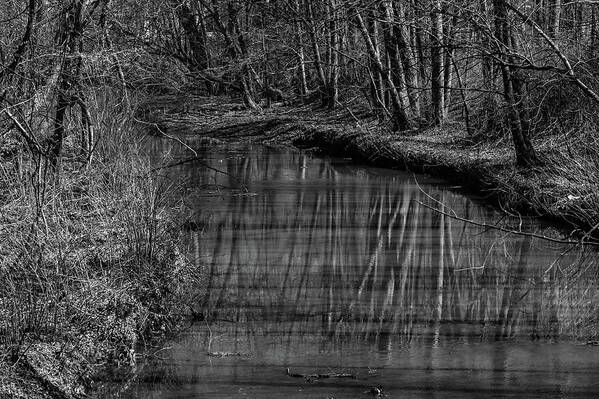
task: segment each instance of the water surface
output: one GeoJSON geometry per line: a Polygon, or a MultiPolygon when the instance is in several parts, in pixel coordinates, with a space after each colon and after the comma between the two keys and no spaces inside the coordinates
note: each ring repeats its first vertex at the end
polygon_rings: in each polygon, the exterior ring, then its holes
{"type": "MultiPolygon", "coordinates": [[[[558,237],[554,230],[533,219],[509,217],[437,180],[404,172],[353,165],[346,160],[317,158],[297,151],[256,146],[212,146],[199,147],[200,160],[169,169],[169,177],[190,191],[185,203],[194,211],[194,220],[184,226],[190,260],[205,271],[207,294],[199,298],[195,310],[204,317],[155,356],[144,362],[139,377],[122,398],[369,398],[372,387],[380,387],[389,398],[452,397],[591,397],[599,395],[599,348],[581,344],[597,325],[597,272],[593,254],[578,248],[568,251],[563,244],[469,224],[452,216],[558,237]],[[304,379],[285,375],[288,367],[292,374],[350,373],[357,378],[304,379]],[[214,357],[218,353],[235,356],[214,357]]],[[[155,150],[164,154],[166,146],[158,143],[155,150]]]]}

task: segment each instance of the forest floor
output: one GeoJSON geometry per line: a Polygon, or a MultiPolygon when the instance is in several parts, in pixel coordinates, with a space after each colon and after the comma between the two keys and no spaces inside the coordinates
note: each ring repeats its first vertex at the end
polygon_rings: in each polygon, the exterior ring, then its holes
{"type": "Polygon", "coordinates": [[[593,154],[585,155],[583,150],[568,147],[569,138],[549,134],[534,138],[533,142],[542,161],[542,165],[532,169],[517,169],[511,141],[507,138],[476,142],[470,141],[461,123],[447,123],[441,127],[421,130],[408,135],[393,133],[366,109],[358,110],[342,108],[332,111],[312,106],[277,106],[259,111],[251,111],[225,97],[204,97],[189,95],[173,95],[154,99],[146,108],[144,118],[154,124],[157,132],[180,137],[199,135],[224,141],[256,143],[271,145],[291,145],[340,156],[351,157],[360,162],[436,175],[482,195],[508,212],[538,216],[560,222],[578,236],[594,234],[599,222],[599,168],[593,154]]]}

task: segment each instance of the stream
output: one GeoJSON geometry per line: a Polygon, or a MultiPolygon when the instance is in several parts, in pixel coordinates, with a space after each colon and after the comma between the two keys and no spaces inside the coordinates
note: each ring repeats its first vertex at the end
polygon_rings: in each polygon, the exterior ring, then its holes
{"type": "MultiPolygon", "coordinates": [[[[197,309],[204,317],[139,365],[139,375],[119,397],[163,399],[186,398],[358,398],[599,397],[599,346],[584,344],[599,325],[598,271],[595,253],[533,236],[547,235],[563,241],[558,229],[532,218],[508,217],[475,196],[465,194],[441,180],[405,172],[353,164],[350,160],[317,157],[296,150],[253,145],[196,145],[200,161],[183,163],[165,172],[173,183],[187,187],[186,203],[195,214],[184,230],[189,259],[206,272],[205,293],[198,298],[197,309]],[[526,231],[534,235],[517,235],[463,221],[464,219],[526,231]]],[[[190,155],[169,142],[156,140],[152,150],[156,157],[171,156],[175,161],[190,155]]]]}

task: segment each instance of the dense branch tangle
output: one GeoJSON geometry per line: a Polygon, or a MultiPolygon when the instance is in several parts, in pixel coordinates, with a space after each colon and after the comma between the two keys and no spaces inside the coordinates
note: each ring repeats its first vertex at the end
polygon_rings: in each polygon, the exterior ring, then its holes
{"type": "MultiPolygon", "coordinates": [[[[151,0],[142,4],[137,0],[124,0],[118,7],[109,0],[67,0],[51,3],[40,0],[11,0],[0,18],[4,33],[0,42],[0,74],[2,107],[45,102],[46,126],[40,130],[49,139],[40,140],[49,157],[59,160],[70,108],[80,109],[82,153],[92,153],[93,123],[80,83],[86,76],[85,55],[97,50],[111,52],[115,72],[124,89],[127,81],[148,81],[149,77],[124,76],[136,68],[143,68],[161,80],[183,71],[192,79],[192,87],[208,95],[230,95],[239,97],[247,108],[258,109],[279,102],[315,103],[332,109],[337,107],[364,110],[389,123],[392,130],[402,133],[457,122],[470,137],[512,137],[517,163],[525,167],[539,163],[532,137],[562,119],[555,111],[573,113],[585,106],[592,112],[599,102],[596,66],[597,24],[597,3],[588,1],[532,0],[251,0],[151,0]],[[125,51],[145,61],[127,66],[115,56],[125,51]],[[587,100],[570,101],[578,94],[587,100]]],[[[21,107],[4,120],[17,134],[31,122],[31,108],[21,107]]]]}
{"type": "Polygon", "coordinates": [[[305,102],[319,101],[322,106],[333,108],[361,93],[362,102],[381,118],[389,118],[395,131],[402,132],[443,124],[449,120],[464,123],[470,135],[485,129],[490,136],[503,131],[510,134],[514,143],[517,163],[522,166],[533,166],[539,161],[530,139],[545,122],[534,119],[551,117],[541,112],[545,104],[536,103],[551,89],[546,87],[531,92],[531,83],[545,80],[552,74],[558,85],[566,84],[597,102],[593,64],[596,39],[596,4],[581,1],[479,0],[474,2],[458,0],[429,0],[422,2],[407,0],[260,0],[252,1],[170,0],[166,11],[172,13],[178,36],[168,40],[184,44],[176,47],[192,73],[206,84],[209,94],[238,94],[248,108],[268,106],[274,101],[299,99],[305,102]],[[579,43],[577,50],[564,52],[565,44],[575,40],[579,43]],[[482,102],[479,92],[487,92],[482,102]]]}

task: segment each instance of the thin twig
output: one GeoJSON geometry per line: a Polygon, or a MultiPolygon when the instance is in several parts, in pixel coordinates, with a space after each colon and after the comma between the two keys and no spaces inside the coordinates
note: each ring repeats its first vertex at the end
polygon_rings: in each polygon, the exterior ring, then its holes
{"type": "Polygon", "coordinates": [[[449,217],[471,224],[483,227],[497,230],[517,235],[532,237],[560,244],[574,245],[576,246],[582,244],[595,246],[599,246],[599,242],[593,241],[584,241],[584,238],[578,241],[564,240],[557,239],[533,233],[510,229],[495,225],[487,224],[489,223],[480,222],[460,217],[455,214],[451,214],[431,206],[425,204],[417,200],[412,200],[415,202],[424,207],[449,217]]]}
{"type": "Polygon", "coordinates": [[[578,242],[577,244],[571,247],[570,247],[561,253],[560,254],[545,271],[544,274],[547,274],[558,262],[561,259],[567,254],[576,248],[581,244],[582,244],[584,239],[589,237],[595,230],[599,228],[599,223],[598,223],[591,229],[587,232],[585,234],[578,242]]]}
{"type": "Polygon", "coordinates": [[[137,122],[155,127],[159,132],[160,134],[169,139],[177,142],[189,150],[197,157],[198,155],[196,151],[186,143],[180,139],[174,136],[169,135],[160,128],[157,123],[143,121],[133,117],[133,119],[137,122]]]}
{"type": "MultiPolygon", "coordinates": [[[[155,172],[159,170],[170,168],[182,165],[193,162],[201,164],[204,167],[208,169],[227,176],[237,181],[245,192],[247,193],[248,189],[246,185],[240,179],[233,175],[229,173],[213,167],[208,164],[202,160],[202,158],[196,155],[195,157],[189,158],[176,162],[165,165],[159,166],[152,169],[152,172],[155,172]]],[[[214,186],[218,186],[215,183],[214,186]]]]}

